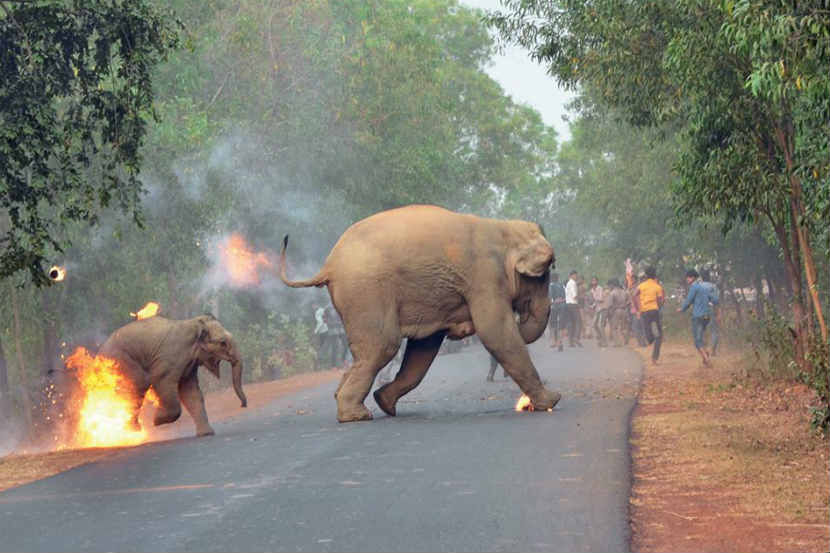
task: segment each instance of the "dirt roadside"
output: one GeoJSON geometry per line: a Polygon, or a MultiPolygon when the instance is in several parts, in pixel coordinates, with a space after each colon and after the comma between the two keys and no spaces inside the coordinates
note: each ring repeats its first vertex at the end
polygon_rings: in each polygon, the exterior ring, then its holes
{"type": "Polygon", "coordinates": [[[808,409],[815,395],[802,384],[775,383],[762,386],[740,376],[741,354],[731,353],[715,358],[713,367],[705,369],[692,345],[665,344],[659,365],[653,366],[648,358],[651,349],[639,349],[645,367],[639,401],[632,418],[633,487],[630,502],[633,550],[640,552],[677,551],[759,552],[780,551],[828,551],[830,540],[830,494],[828,441],[810,430],[808,409]]]}
{"type": "MultiPolygon", "coordinates": [[[[300,374],[279,380],[244,385],[248,403],[248,409],[242,409],[237,398],[232,389],[227,389],[206,395],[206,407],[211,421],[216,422],[243,416],[266,405],[275,399],[323,384],[339,378],[343,371],[336,370],[300,374]]],[[[99,460],[125,448],[89,448],[91,449],[69,450],[27,454],[12,454],[0,459],[0,491],[45,478],[81,465],[99,460]]],[[[180,420],[159,431],[151,430],[149,441],[158,441],[179,435],[190,436],[193,431],[193,423],[185,413],[180,420]]],[[[146,424],[146,418],[142,412],[142,422],[146,424]]]]}

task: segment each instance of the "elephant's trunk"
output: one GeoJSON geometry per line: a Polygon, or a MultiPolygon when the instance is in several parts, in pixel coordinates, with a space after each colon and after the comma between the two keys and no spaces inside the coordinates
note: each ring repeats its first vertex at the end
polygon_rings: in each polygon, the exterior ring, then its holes
{"type": "Polygon", "coordinates": [[[539,297],[535,297],[528,302],[526,310],[520,311],[520,319],[518,325],[519,332],[526,344],[534,342],[543,334],[548,322],[551,305],[550,299],[546,295],[539,297]]]}
{"type": "Polygon", "coordinates": [[[241,407],[247,407],[247,399],[242,387],[242,377],[243,363],[235,343],[232,342],[232,358],[231,362],[232,374],[232,383],[236,394],[240,400],[241,404],[241,407]]]}

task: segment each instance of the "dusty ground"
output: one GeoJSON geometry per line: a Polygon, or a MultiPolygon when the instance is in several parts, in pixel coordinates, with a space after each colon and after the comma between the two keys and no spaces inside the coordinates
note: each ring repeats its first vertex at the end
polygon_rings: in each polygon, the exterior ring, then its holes
{"type": "Polygon", "coordinates": [[[810,431],[808,409],[815,395],[802,384],[787,383],[761,384],[740,376],[741,356],[732,352],[716,358],[713,368],[704,368],[692,345],[666,344],[658,367],[646,359],[651,350],[639,349],[646,367],[639,401],[632,420],[632,452],[634,479],[631,501],[632,550],[643,552],[670,551],[766,552],[773,551],[829,551],[830,535],[828,440],[810,431]]]}
{"type": "MultiPolygon", "coordinates": [[[[265,405],[277,398],[339,378],[342,372],[333,370],[301,374],[275,381],[244,385],[248,403],[247,410],[242,409],[237,398],[232,389],[227,389],[206,395],[206,407],[211,421],[218,421],[244,415],[265,405]]],[[[0,459],[0,491],[50,476],[77,466],[101,459],[122,448],[92,448],[28,454],[13,454],[0,459]]],[[[187,414],[183,414],[180,420],[159,430],[153,429],[149,441],[163,440],[182,435],[193,435],[193,425],[187,414]]],[[[147,427],[148,414],[142,411],[142,423],[147,427]]]]}

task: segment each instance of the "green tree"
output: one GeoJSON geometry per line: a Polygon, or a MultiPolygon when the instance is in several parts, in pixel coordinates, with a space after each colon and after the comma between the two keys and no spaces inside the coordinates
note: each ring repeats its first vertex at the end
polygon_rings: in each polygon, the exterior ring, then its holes
{"type": "Polygon", "coordinates": [[[78,220],[95,224],[102,209],[113,204],[139,221],[141,147],[152,112],[153,91],[151,71],[178,44],[177,21],[167,12],[146,1],[126,0],[112,1],[80,0],[41,2],[0,2],[0,163],[0,208],[9,222],[0,241],[0,278],[27,269],[36,285],[49,282],[42,267],[52,253],[67,246],[66,226],[78,220]]]}
{"type": "MultiPolygon", "coordinates": [[[[549,64],[551,73],[568,86],[590,88],[598,103],[616,108],[625,119],[637,125],[675,124],[681,143],[673,195],[679,215],[721,217],[726,229],[737,222],[766,218],[775,231],[788,270],[792,292],[793,320],[801,347],[796,358],[804,365],[807,339],[811,327],[803,301],[802,277],[805,272],[813,311],[827,339],[816,281],[811,242],[807,230],[813,212],[798,175],[821,179],[827,156],[826,144],[813,129],[812,119],[826,110],[830,95],[822,70],[830,61],[826,45],[828,21],[824,9],[816,2],[767,3],[759,20],[755,4],[715,0],[671,2],[557,2],[507,0],[504,4],[508,11],[489,18],[505,39],[516,41],[530,48],[536,58],[549,64]],[[777,70],[782,78],[797,68],[794,77],[772,79],[770,71],[777,70]]],[[[811,186],[810,196],[820,197],[827,184],[811,186]]]]}

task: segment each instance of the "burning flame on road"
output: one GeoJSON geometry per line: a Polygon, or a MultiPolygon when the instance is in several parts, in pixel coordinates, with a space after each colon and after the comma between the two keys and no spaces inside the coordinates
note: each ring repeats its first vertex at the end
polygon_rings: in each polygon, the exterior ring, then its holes
{"type": "Polygon", "coordinates": [[[533,411],[534,409],[528,396],[524,394],[518,399],[515,408],[516,411],[533,411]]]}
{"type": "Polygon", "coordinates": [[[54,265],[49,270],[49,278],[55,282],[60,282],[64,280],[66,275],[66,268],[62,266],[54,265]]]}
{"type": "MultiPolygon", "coordinates": [[[[518,400],[515,406],[515,411],[519,412],[522,411],[535,411],[535,409],[527,395],[523,394],[518,400]]],[[[552,412],[552,409],[547,409],[547,411],[552,412]]]]}
{"type": "Polygon", "coordinates": [[[148,302],[142,309],[135,313],[131,312],[130,315],[138,320],[149,318],[157,315],[160,309],[160,305],[155,302],[148,302]]]}
{"type": "Polygon", "coordinates": [[[258,285],[260,281],[259,272],[262,268],[273,269],[274,264],[266,253],[254,251],[240,234],[234,233],[219,245],[221,260],[222,265],[228,273],[232,284],[239,287],[258,285]]]}
{"type": "Polygon", "coordinates": [[[104,447],[137,445],[147,439],[147,433],[142,429],[137,430],[132,427],[133,407],[132,399],[133,391],[132,384],[123,375],[116,361],[102,356],[91,356],[85,348],[79,346],[66,361],[67,367],[75,370],[80,387],[81,396],[76,434],[70,447],[104,447]]]}

